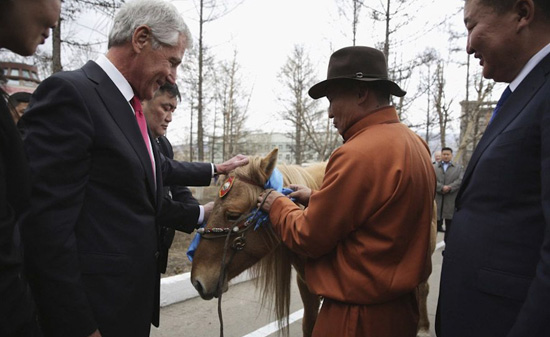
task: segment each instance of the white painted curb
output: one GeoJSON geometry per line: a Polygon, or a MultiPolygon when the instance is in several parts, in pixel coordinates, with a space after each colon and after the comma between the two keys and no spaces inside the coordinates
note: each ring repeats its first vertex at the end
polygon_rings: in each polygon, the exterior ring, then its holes
{"type": "MultiPolygon", "coordinates": [[[[190,278],[190,272],[185,273],[169,277],[161,278],[160,301],[160,306],[162,307],[187,300],[198,296],[198,293],[191,283],[190,278]]],[[[230,285],[239,283],[250,280],[252,278],[249,272],[245,271],[235,278],[230,281],[230,285]]],[[[442,240],[436,245],[436,251],[442,248],[446,245],[442,240]]]]}
{"type": "MultiPolygon", "coordinates": [[[[160,298],[160,306],[162,307],[187,300],[198,296],[199,295],[195,288],[192,285],[190,279],[190,272],[186,273],[164,278],[161,279],[160,298]]],[[[250,272],[246,271],[230,281],[230,285],[240,283],[251,279],[250,272]]]]}

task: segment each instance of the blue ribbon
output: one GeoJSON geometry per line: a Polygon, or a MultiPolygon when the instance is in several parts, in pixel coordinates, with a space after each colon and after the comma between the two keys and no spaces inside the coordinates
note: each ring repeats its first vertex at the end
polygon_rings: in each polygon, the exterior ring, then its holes
{"type": "MultiPolygon", "coordinates": [[[[280,171],[276,168],[275,168],[269,179],[264,186],[265,189],[272,189],[287,195],[294,191],[287,188],[283,188],[283,177],[280,171]]],[[[254,230],[257,230],[261,225],[265,224],[269,224],[269,214],[255,208],[254,208],[251,213],[247,220],[252,220],[250,219],[256,218],[256,224],[254,230]]],[[[196,233],[188,249],[187,254],[188,259],[192,262],[196,250],[200,241],[200,234],[196,233]]],[[[203,223],[200,227],[201,228],[205,227],[207,223],[203,223]]]]}

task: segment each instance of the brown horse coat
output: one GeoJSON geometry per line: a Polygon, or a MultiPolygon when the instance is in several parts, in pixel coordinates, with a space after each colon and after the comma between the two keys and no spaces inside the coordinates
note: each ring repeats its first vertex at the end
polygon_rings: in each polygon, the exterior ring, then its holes
{"type": "Polygon", "coordinates": [[[308,208],[301,210],[287,198],[278,198],[271,207],[270,218],[276,231],[291,250],[309,257],[306,267],[306,279],[309,289],[325,299],[314,330],[314,336],[359,336],[398,337],[415,336],[418,322],[418,310],[414,290],[427,276],[430,269],[428,252],[435,186],[435,176],[428,148],[422,140],[399,121],[394,108],[388,107],[369,115],[352,126],[344,135],[345,144],[334,153],[328,163],[323,183],[319,191],[312,194],[308,208]]]}

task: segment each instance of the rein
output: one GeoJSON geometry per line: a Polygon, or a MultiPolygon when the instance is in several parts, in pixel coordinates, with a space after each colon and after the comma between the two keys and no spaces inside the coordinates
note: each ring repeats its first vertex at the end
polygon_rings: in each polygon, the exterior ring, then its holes
{"type": "MultiPolygon", "coordinates": [[[[246,232],[254,226],[249,226],[259,220],[258,217],[261,208],[264,204],[267,196],[275,190],[271,189],[267,192],[266,196],[257,207],[253,215],[254,210],[249,213],[242,216],[236,221],[237,225],[232,228],[213,228],[207,229],[203,228],[201,235],[204,239],[213,239],[225,237],[225,242],[222,260],[221,261],[220,270],[217,288],[219,292],[218,303],[218,314],[220,325],[220,337],[224,337],[223,328],[223,320],[221,304],[223,291],[221,291],[227,268],[232,261],[236,253],[244,249],[246,245],[246,232]],[[228,251],[230,238],[232,234],[241,234],[234,239],[231,246],[232,250],[229,259],[226,264],[226,259],[228,251]]],[[[253,184],[260,187],[263,189],[263,187],[256,184],[253,184]]]]}

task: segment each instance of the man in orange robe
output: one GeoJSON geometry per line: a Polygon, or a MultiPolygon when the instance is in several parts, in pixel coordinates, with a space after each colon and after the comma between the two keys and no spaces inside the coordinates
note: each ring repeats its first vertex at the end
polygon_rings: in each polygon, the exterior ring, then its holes
{"type": "Polygon", "coordinates": [[[258,199],[264,211],[268,212],[275,231],[290,249],[309,258],[306,267],[306,281],[310,290],[325,298],[313,331],[313,337],[335,336],[414,337],[416,333],[419,313],[415,293],[416,286],[428,277],[431,267],[429,250],[430,228],[436,181],[429,149],[423,140],[399,121],[395,108],[389,105],[390,94],[402,97],[406,93],[395,83],[388,80],[386,60],[381,51],[367,47],[347,47],[335,52],[330,59],[327,79],[309,89],[309,95],[315,99],[326,96],[330,103],[329,114],[345,143],[331,155],[320,191],[312,191],[304,187],[291,186],[295,191],[288,196],[307,206],[303,211],[288,198],[277,192],[264,192],[258,199]]]}

